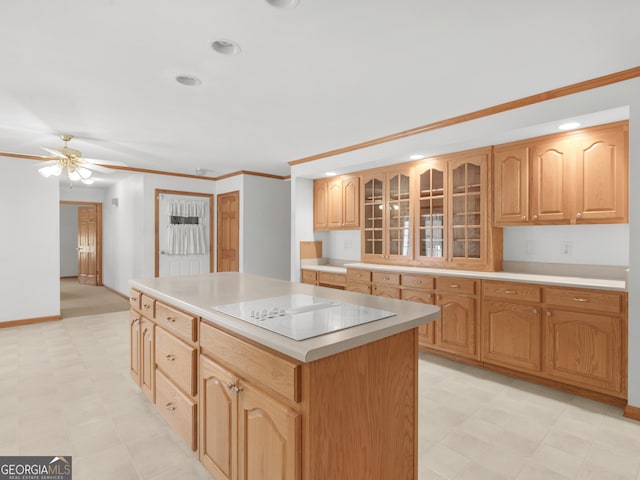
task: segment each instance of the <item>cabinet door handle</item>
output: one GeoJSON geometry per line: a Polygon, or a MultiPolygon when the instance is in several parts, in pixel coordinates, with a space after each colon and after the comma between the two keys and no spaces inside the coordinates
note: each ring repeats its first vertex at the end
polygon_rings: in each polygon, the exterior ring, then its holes
{"type": "Polygon", "coordinates": [[[549,310],[546,311],[546,316],[549,317],[553,316],[552,315],[552,312],[549,310]]]}
{"type": "Polygon", "coordinates": [[[505,290],[504,293],[506,294],[513,295],[511,294],[515,294],[519,293],[515,290],[505,290]]]}
{"type": "Polygon", "coordinates": [[[534,308],[533,311],[534,314],[538,314],[539,312],[540,311],[536,308],[534,308]]]}
{"type": "Polygon", "coordinates": [[[237,395],[242,391],[244,390],[236,385],[234,385],[233,390],[236,395],[237,395]]]}
{"type": "Polygon", "coordinates": [[[139,300],[135,297],[130,297],[130,301],[136,301],[139,300]]]}
{"type": "Polygon", "coordinates": [[[171,362],[175,361],[175,356],[171,354],[167,354],[166,356],[165,354],[165,358],[167,361],[171,361],[171,362]]]}
{"type": "Polygon", "coordinates": [[[589,302],[589,298],[575,297],[573,299],[574,302],[584,303],[585,302],[589,302]]]}
{"type": "Polygon", "coordinates": [[[170,411],[175,411],[176,407],[170,402],[165,405],[165,408],[170,411]]]}
{"type": "Polygon", "coordinates": [[[582,218],[582,213],[577,213],[576,218],[578,219],[582,218]]]}
{"type": "Polygon", "coordinates": [[[538,215],[536,214],[537,215],[533,215],[532,219],[533,221],[537,221],[538,219],[538,215]]]}
{"type": "Polygon", "coordinates": [[[438,294],[437,297],[438,301],[439,300],[442,298],[440,294],[438,294]]]}
{"type": "Polygon", "coordinates": [[[150,308],[150,305],[147,304],[143,304],[143,308],[148,309],[150,308]]]}
{"type": "Polygon", "coordinates": [[[228,389],[233,389],[236,385],[233,383],[228,383],[227,386],[228,389]]]}
{"type": "Polygon", "coordinates": [[[173,323],[175,322],[175,318],[171,317],[166,317],[165,320],[167,323],[173,323]]]}
{"type": "Polygon", "coordinates": [[[522,216],[521,217],[521,221],[526,221],[527,219],[528,218],[524,215],[522,216]]]}

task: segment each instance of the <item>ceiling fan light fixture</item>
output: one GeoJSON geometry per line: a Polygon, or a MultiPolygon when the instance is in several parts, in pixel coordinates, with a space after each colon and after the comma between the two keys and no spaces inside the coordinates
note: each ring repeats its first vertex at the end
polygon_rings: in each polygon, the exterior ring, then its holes
{"type": "Polygon", "coordinates": [[[46,178],[47,178],[52,175],[51,168],[51,166],[47,166],[40,168],[38,171],[40,175],[46,178]]]}
{"type": "Polygon", "coordinates": [[[79,174],[81,178],[86,179],[90,177],[91,177],[92,173],[90,170],[84,167],[76,167],[76,170],[78,174],[79,174]]]}
{"type": "Polygon", "coordinates": [[[75,169],[68,169],[68,173],[67,173],[69,180],[73,181],[77,181],[81,180],[82,177],[80,175],[75,169]]]}
{"type": "Polygon", "coordinates": [[[83,184],[91,185],[96,181],[92,178],[82,178],[81,180],[83,184]]]}

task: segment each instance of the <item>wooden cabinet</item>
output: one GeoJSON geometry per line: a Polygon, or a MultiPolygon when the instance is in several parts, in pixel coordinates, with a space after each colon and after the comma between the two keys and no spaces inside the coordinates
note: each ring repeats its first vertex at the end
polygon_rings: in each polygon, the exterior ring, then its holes
{"type": "Polygon", "coordinates": [[[499,226],[535,224],[603,223],[623,223],[628,221],[628,130],[627,121],[494,147],[493,159],[494,175],[493,199],[494,225],[499,226]]]}
{"type": "Polygon", "coordinates": [[[130,311],[130,374],[134,382],[140,386],[141,357],[140,356],[141,334],[141,315],[135,311],[130,311]]]}
{"type": "Polygon", "coordinates": [[[184,393],[166,376],[160,370],[156,370],[156,406],[160,414],[165,420],[193,451],[197,450],[197,404],[194,399],[184,393]]]}
{"type": "Polygon", "coordinates": [[[346,283],[346,275],[341,273],[323,271],[307,270],[303,269],[301,275],[302,279],[302,283],[321,286],[338,289],[345,289],[346,283]]]}
{"type": "Polygon", "coordinates": [[[477,321],[476,298],[469,296],[444,292],[436,294],[436,305],[441,308],[441,319],[434,321],[435,335],[435,341],[434,348],[461,356],[475,359],[479,358],[477,344],[477,321]]]}
{"type": "Polygon", "coordinates": [[[304,270],[303,268],[301,276],[303,284],[317,285],[317,273],[316,271],[308,270],[304,270]]]}
{"type": "Polygon", "coordinates": [[[328,184],[326,180],[314,180],[314,203],[313,201],[314,209],[313,213],[314,223],[314,230],[326,230],[328,227],[328,184]]]}
{"type": "MultiPolygon", "coordinates": [[[[434,278],[426,275],[409,275],[402,274],[401,281],[403,287],[401,291],[401,299],[416,302],[428,304],[434,304],[434,295],[433,290],[434,278]]],[[[435,335],[434,322],[421,325],[418,329],[418,341],[419,345],[433,345],[435,342],[435,335]]]]}
{"type": "Polygon", "coordinates": [[[501,266],[502,231],[491,226],[489,207],[489,149],[481,149],[453,155],[449,155],[423,161],[415,165],[414,185],[415,197],[413,219],[415,225],[416,263],[436,267],[459,268],[487,270],[499,270],[501,266]]]}
{"type": "Polygon", "coordinates": [[[405,167],[378,171],[362,177],[363,191],[362,254],[363,261],[371,261],[379,263],[409,261],[413,259],[411,210],[411,167],[405,167]]]}
{"type": "Polygon", "coordinates": [[[360,225],[360,201],[359,176],[342,176],[326,179],[314,180],[314,230],[328,230],[357,229],[360,225]]]}
{"type": "Polygon", "coordinates": [[[546,366],[547,374],[552,378],[581,387],[620,397],[626,397],[626,348],[627,344],[626,325],[626,296],[613,292],[606,292],[578,289],[546,288],[545,328],[546,366]]]}
{"type": "Polygon", "coordinates": [[[481,326],[481,358],[483,362],[527,372],[540,372],[542,359],[542,326],[541,287],[529,284],[513,283],[493,281],[483,281],[483,296],[481,326]]]}

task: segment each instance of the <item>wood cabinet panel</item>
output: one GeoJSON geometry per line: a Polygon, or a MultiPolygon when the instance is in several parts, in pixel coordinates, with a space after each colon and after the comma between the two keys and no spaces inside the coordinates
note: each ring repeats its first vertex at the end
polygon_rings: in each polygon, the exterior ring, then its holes
{"type": "Polygon", "coordinates": [[[360,225],[360,201],[359,176],[342,176],[323,179],[314,180],[314,230],[328,230],[357,229],[360,225]]]}
{"type": "Polygon", "coordinates": [[[488,363],[524,371],[540,372],[541,368],[542,315],[540,306],[527,305],[494,301],[484,301],[481,325],[481,359],[488,363]]]}
{"type": "Polygon", "coordinates": [[[433,289],[435,284],[435,277],[426,275],[415,275],[402,273],[400,284],[407,287],[412,287],[422,289],[433,289]]]}
{"type": "Polygon", "coordinates": [[[197,429],[197,407],[195,402],[189,397],[182,392],[158,369],[156,372],[156,406],[160,414],[180,437],[181,437],[190,448],[195,451],[197,448],[197,439],[196,435],[197,429]]]}
{"type": "Polygon", "coordinates": [[[317,272],[318,282],[319,285],[323,285],[346,286],[346,275],[337,273],[327,272],[317,272]]]}
{"type": "Polygon", "coordinates": [[[372,278],[372,282],[375,284],[391,285],[394,286],[400,285],[400,274],[383,272],[373,272],[372,278]]]}
{"type": "Polygon", "coordinates": [[[441,308],[441,318],[435,322],[435,342],[438,349],[466,357],[478,359],[476,327],[477,323],[476,304],[476,299],[468,296],[443,293],[436,296],[436,305],[441,308]]]}
{"type": "Polygon", "coordinates": [[[141,315],[134,311],[130,311],[130,374],[134,382],[138,385],[140,385],[140,377],[141,359],[140,355],[141,333],[141,315]]]}
{"type": "Polygon", "coordinates": [[[237,405],[234,390],[231,386],[236,385],[238,381],[236,376],[216,363],[204,356],[200,356],[200,460],[214,478],[228,480],[235,479],[237,475],[236,467],[237,463],[237,405]]]}
{"type": "Polygon", "coordinates": [[[371,286],[366,284],[349,284],[346,286],[346,290],[349,291],[366,294],[371,294],[371,286]]]}
{"type": "Polygon", "coordinates": [[[618,222],[627,223],[628,217],[628,134],[626,125],[616,125],[608,128],[596,128],[590,129],[578,137],[575,177],[575,218],[578,223],[597,223],[601,222],[614,223],[618,222]]]}
{"type": "Polygon", "coordinates": [[[241,390],[237,397],[238,401],[238,480],[262,480],[267,478],[277,480],[296,480],[300,479],[301,465],[300,451],[301,439],[301,415],[295,411],[243,381],[240,385],[241,390]]]}
{"type": "Polygon", "coordinates": [[[328,227],[328,183],[325,179],[314,181],[314,210],[313,214],[314,220],[314,230],[326,230],[328,227]]]}
{"type": "Polygon", "coordinates": [[[458,294],[464,294],[475,295],[478,291],[478,280],[458,277],[439,276],[435,278],[435,288],[439,291],[446,292],[450,292],[458,294]]]}
{"type": "Polygon", "coordinates": [[[575,153],[575,147],[572,141],[562,138],[554,137],[549,140],[534,144],[532,148],[532,179],[531,202],[531,220],[535,222],[558,223],[569,223],[571,216],[571,177],[572,171],[571,166],[575,153]]]}
{"type": "Polygon", "coordinates": [[[398,287],[394,287],[382,284],[374,284],[372,287],[372,294],[378,296],[395,299],[400,299],[400,290],[398,287]]]}
{"type": "Polygon", "coordinates": [[[196,394],[196,372],[197,350],[188,344],[182,341],[160,328],[156,328],[155,361],[158,369],[160,369],[177,385],[185,392],[192,396],[196,394]]]}
{"type": "Polygon", "coordinates": [[[243,341],[203,322],[200,328],[201,337],[200,344],[203,352],[232,366],[236,373],[274,391],[292,401],[300,402],[300,365],[243,341]]]}
{"type": "Polygon", "coordinates": [[[575,289],[565,288],[554,288],[550,287],[545,289],[546,303],[550,305],[565,307],[570,307],[571,309],[588,310],[616,313],[621,313],[624,305],[624,295],[614,292],[609,292],[598,290],[575,289]]]}
{"type": "Polygon", "coordinates": [[[578,386],[610,394],[625,395],[624,388],[626,377],[626,369],[622,362],[623,354],[621,323],[620,317],[579,312],[553,308],[548,308],[546,312],[546,346],[547,372],[550,377],[578,386]]]}
{"type": "Polygon", "coordinates": [[[141,296],[143,295],[139,291],[132,289],[131,288],[129,296],[129,300],[131,308],[137,311],[141,311],[141,296]]]}
{"type": "Polygon", "coordinates": [[[302,270],[302,283],[313,285],[316,285],[317,281],[317,273],[316,271],[306,270],[302,270]]]}
{"type": "Polygon", "coordinates": [[[510,301],[539,303],[542,298],[542,286],[524,283],[517,283],[496,281],[484,280],[482,283],[482,290],[484,298],[500,299],[510,301]]]}
{"type": "Polygon", "coordinates": [[[189,314],[180,311],[157,300],[156,305],[156,320],[161,326],[175,335],[188,342],[195,342],[197,339],[197,318],[189,314]]]}
{"type": "Polygon", "coordinates": [[[360,227],[360,200],[359,177],[349,177],[343,180],[343,224],[344,228],[348,228],[355,229],[360,227]]]}
{"type": "Polygon", "coordinates": [[[140,365],[140,386],[142,390],[153,403],[155,403],[155,324],[147,319],[142,318],[141,324],[140,365]]]}
{"type": "Polygon", "coordinates": [[[494,224],[498,226],[505,225],[523,224],[529,222],[529,189],[530,149],[528,145],[518,145],[496,146],[493,154],[494,224]]]}
{"type": "Polygon", "coordinates": [[[329,229],[340,229],[343,225],[343,195],[342,178],[333,178],[328,181],[327,186],[328,190],[327,227],[329,229]]]}
{"type": "Polygon", "coordinates": [[[142,293],[140,301],[141,303],[141,310],[143,314],[149,318],[154,319],[155,317],[155,299],[152,298],[142,293]]]}
{"type": "MultiPolygon", "coordinates": [[[[428,304],[434,304],[434,295],[432,291],[428,290],[408,288],[403,288],[401,291],[401,299],[416,302],[428,304]]],[[[420,345],[432,345],[435,341],[434,321],[420,326],[418,328],[418,341],[420,345]]],[[[433,281],[432,277],[429,278],[433,281]]]]}
{"type": "Polygon", "coordinates": [[[347,269],[347,284],[358,283],[363,283],[367,284],[371,282],[372,277],[372,273],[371,271],[356,269],[347,269]]]}

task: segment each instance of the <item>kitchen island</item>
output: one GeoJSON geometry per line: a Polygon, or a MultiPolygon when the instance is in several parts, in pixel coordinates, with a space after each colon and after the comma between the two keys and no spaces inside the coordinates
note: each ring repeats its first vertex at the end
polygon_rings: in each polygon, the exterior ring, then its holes
{"type": "Polygon", "coordinates": [[[197,276],[157,278],[131,281],[131,374],[170,425],[184,439],[216,479],[297,479],[310,480],[352,478],[417,480],[418,350],[418,326],[439,318],[439,309],[435,306],[376,297],[236,273],[221,273],[197,276]],[[391,316],[298,341],[214,309],[219,306],[290,296],[309,296],[331,304],[346,303],[358,308],[391,312],[391,316]]]}

